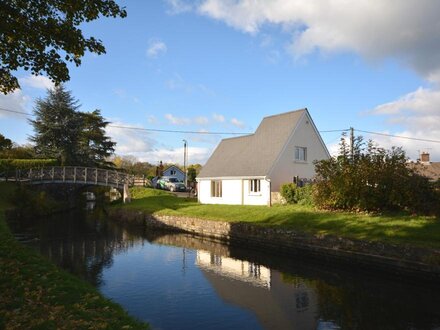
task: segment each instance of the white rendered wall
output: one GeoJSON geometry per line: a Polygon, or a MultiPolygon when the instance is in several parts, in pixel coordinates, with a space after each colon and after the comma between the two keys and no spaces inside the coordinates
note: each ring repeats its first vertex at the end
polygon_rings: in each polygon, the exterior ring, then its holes
{"type": "Polygon", "coordinates": [[[244,195],[243,193],[244,206],[245,205],[270,205],[270,182],[263,179],[260,180],[260,193],[250,192],[250,180],[245,179],[247,180],[243,180],[244,195]]]}
{"type": "Polygon", "coordinates": [[[260,193],[249,193],[249,180],[235,179],[222,179],[222,197],[211,197],[211,180],[205,179],[200,179],[198,185],[198,199],[200,203],[209,204],[252,205],[269,205],[270,199],[270,182],[263,180],[260,181],[260,193]]]}
{"type": "Polygon", "coordinates": [[[315,173],[313,161],[316,160],[328,159],[328,155],[317,134],[313,126],[311,119],[305,114],[301,119],[293,135],[287,144],[283,152],[269,174],[270,179],[272,183],[271,190],[274,192],[279,192],[281,184],[293,182],[293,176],[298,176],[301,178],[306,178],[310,179],[314,177],[315,173]],[[294,157],[295,147],[307,147],[307,162],[295,161],[294,157]]]}

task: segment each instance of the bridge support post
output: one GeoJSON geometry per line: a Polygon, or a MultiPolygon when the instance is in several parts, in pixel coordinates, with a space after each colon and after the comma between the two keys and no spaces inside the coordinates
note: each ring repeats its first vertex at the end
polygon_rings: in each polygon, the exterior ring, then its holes
{"type": "Polygon", "coordinates": [[[128,185],[126,182],[123,187],[123,202],[126,203],[130,203],[131,201],[130,191],[129,190],[128,185]]]}

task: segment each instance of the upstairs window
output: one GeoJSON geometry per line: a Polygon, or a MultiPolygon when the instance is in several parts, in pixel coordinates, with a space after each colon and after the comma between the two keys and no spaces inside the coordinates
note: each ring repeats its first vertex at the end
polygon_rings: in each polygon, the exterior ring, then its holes
{"type": "Polygon", "coordinates": [[[307,161],[307,148],[305,147],[295,147],[295,153],[294,157],[295,161],[303,161],[303,162],[307,161]]]}
{"type": "Polygon", "coordinates": [[[176,174],[176,170],[171,170],[170,173],[171,175],[175,175],[176,174]]]}
{"type": "Polygon", "coordinates": [[[249,186],[249,191],[252,193],[259,193],[260,191],[260,180],[258,179],[251,179],[249,182],[250,188],[249,186]]]}
{"type": "Polygon", "coordinates": [[[222,197],[222,181],[220,180],[215,180],[211,181],[211,197],[222,197]]]}

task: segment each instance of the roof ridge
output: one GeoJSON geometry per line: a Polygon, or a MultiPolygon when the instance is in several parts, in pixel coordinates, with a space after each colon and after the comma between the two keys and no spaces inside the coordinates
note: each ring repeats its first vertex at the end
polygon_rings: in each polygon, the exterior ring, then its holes
{"type": "Polygon", "coordinates": [[[309,110],[305,107],[306,108],[296,109],[298,110],[293,110],[278,114],[271,115],[263,117],[262,121],[267,118],[278,117],[276,116],[281,116],[289,114],[296,112],[304,111],[308,111],[309,110]]]}
{"type": "Polygon", "coordinates": [[[255,133],[250,133],[252,134],[248,134],[240,136],[230,137],[224,138],[220,141],[235,139],[237,139],[245,137],[250,137],[255,135],[255,133]]]}

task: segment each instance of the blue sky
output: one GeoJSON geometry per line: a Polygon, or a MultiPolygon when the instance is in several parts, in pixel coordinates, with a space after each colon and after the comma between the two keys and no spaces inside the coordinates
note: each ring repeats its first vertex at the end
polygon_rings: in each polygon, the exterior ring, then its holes
{"type": "MultiPolygon", "coordinates": [[[[220,132],[253,132],[264,116],[307,107],[320,131],[350,128],[399,135],[422,139],[440,140],[440,61],[438,57],[440,46],[440,27],[436,13],[440,12],[440,1],[358,1],[347,6],[344,0],[306,2],[297,0],[265,0],[136,1],[117,1],[129,12],[126,19],[103,19],[83,25],[83,32],[103,40],[108,54],[98,56],[87,53],[80,68],[71,67],[71,80],[65,85],[80,102],[82,111],[91,111],[97,108],[115,125],[176,130],[220,132]]],[[[135,156],[140,160],[155,163],[160,161],[183,162],[182,139],[189,140],[189,163],[204,163],[220,140],[229,135],[208,135],[152,133],[109,127],[107,132],[117,143],[117,154],[135,156]]],[[[50,82],[45,76],[33,77],[25,72],[17,72],[23,89],[6,96],[0,95],[0,107],[32,113],[35,97],[43,97],[50,82]]],[[[26,143],[33,130],[23,116],[0,112],[0,132],[18,143],[26,143]]],[[[430,151],[433,160],[440,160],[439,144],[413,140],[398,139],[364,134],[386,147],[394,145],[403,146],[411,158],[415,159],[420,149],[430,151]]],[[[334,150],[341,133],[321,133],[330,150],[334,150]]]]}

